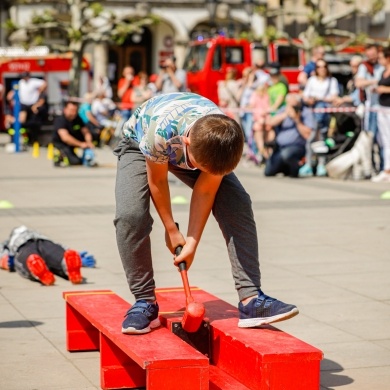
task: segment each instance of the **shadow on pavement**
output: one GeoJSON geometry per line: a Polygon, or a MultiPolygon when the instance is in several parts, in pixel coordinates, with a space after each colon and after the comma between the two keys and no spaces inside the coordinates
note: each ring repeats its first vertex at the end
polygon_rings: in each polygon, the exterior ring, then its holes
{"type": "Polygon", "coordinates": [[[323,359],[321,363],[321,387],[329,390],[333,390],[333,388],[350,384],[354,382],[353,378],[342,374],[343,370],[344,370],[342,366],[336,362],[332,361],[328,359],[323,359]]]}
{"type": "Polygon", "coordinates": [[[20,320],[18,321],[14,321],[0,322],[0,328],[26,328],[35,327],[43,324],[43,322],[35,321],[24,320],[20,320]]]}

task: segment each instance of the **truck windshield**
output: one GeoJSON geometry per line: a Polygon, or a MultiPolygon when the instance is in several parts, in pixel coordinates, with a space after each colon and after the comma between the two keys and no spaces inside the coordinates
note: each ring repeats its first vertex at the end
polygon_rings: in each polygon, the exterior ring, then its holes
{"type": "Polygon", "coordinates": [[[277,51],[278,61],[280,64],[282,68],[294,68],[299,67],[300,64],[299,59],[299,49],[295,47],[291,46],[286,46],[282,45],[276,47],[277,51]]]}
{"type": "Polygon", "coordinates": [[[204,66],[206,58],[207,53],[209,49],[206,44],[202,45],[203,44],[199,45],[195,45],[191,47],[190,48],[184,63],[184,69],[190,72],[196,72],[202,70],[204,66]]]}

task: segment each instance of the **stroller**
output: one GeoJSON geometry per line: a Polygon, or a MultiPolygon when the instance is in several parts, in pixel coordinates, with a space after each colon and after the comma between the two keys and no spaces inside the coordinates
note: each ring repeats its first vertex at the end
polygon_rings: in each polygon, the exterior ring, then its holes
{"type": "Polygon", "coordinates": [[[328,137],[318,152],[325,156],[327,161],[326,166],[328,176],[335,179],[346,179],[351,178],[355,180],[361,180],[371,177],[372,163],[371,155],[372,149],[372,133],[363,130],[362,119],[356,112],[340,112],[333,114],[333,128],[331,125],[328,133],[328,137]]]}
{"type": "MultiPolygon", "coordinates": [[[[315,155],[320,156],[325,156],[327,163],[344,153],[352,149],[361,131],[362,126],[361,119],[353,112],[336,112],[331,114],[331,120],[326,139],[325,140],[312,143],[312,149],[315,155]]],[[[343,106],[347,108],[352,106],[343,106]]]]}

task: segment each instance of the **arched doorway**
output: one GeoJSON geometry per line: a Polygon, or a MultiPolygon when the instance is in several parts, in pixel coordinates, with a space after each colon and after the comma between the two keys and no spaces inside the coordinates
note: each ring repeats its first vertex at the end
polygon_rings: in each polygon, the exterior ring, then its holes
{"type": "Polygon", "coordinates": [[[129,65],[133,67],[136,74],[141,71],[146,71],[149,75],[151,72],[152,38],[152,34],[148,28],[144,27],[142,34],[134,33],[129,35],[122,45],[110,45],[108,51],[108,76],[113,88],[114,96],[116,97],[117,84],[119,79],[121,78],[123,68],[129,65]]]}

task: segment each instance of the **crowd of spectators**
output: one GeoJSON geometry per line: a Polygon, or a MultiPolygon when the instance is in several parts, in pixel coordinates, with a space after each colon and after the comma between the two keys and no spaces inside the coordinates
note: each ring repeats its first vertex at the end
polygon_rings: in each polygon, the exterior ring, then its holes
{"type": "Polygon", "coordinates": [[[279,173],[292,177],[327,176],[326,164],[329,160],[328,150],[336,148],[334,140],[337,128],[356,140],[356,134],[362,130],[369,133],[373,140],[371,169],[363,175],[375,182],[390,181],[390,54],[389,49],[382,50],[376,45],[366,45],[364,56],[355,55],[350,60],[351,77],[346,86],[341,85],[336,78],[332,76],[329,65],[325,59],[325,50],[321,46],[313,49],[311,59],[298,76],[299,92],[289,95],[289,85],[282,73],[278,63],[265,64],[260,62],[243,70],[241,78],[237,78],[235,68],[227,68],[226,79],[219,82],[218,87],[219,104],[227,114],[240,122],[244,132],[246,141],[245,158],[259,164],[265,164],[265,176],[273,176],[279,173]],[[344,106],[352,109],[345,111],[358,118],[354,123],[359,123],[358,115],[363,117],[362,125],[347,131],[337,121],[337,112],[343,112],[344,106]],[[323,145],[321,152],[318,145],[323,145]]]}
{"type": "MultiPolygon", "coordinates": [[[[258,165],[265,164],[265,176],[272,176],[281,173],[293,177],[326,176],[329,157],[325,152],[317,152],[313,146],[321,143],[330,149],[336,118],[329,110],[347,106],[357,108],[356,113],[364,112],[363,125],[355,131],[364,130],[372,134],[372,169],[363,176],[375,182],[390,181],[390,58],[389,49],[382,49],[375,45],[367,45],[364,56],[356,55],[350,59],[351,78],[344,87],[334,78],[325,59],[325,50],[321,46],[313,48],[311,58],[298,76],[299,92],[289,93],[289,84],[278,63],[266,64],[262,61],[244,69],[241,78],[237,78],[237,71],[235,67],[226,68],[226,78],[218,82],[218,105],[230,116],[242,125],[246,141],[244,158],[258,165]]],[[[185,71],[178,68],[174,56],[161,62],[159,74],[148,75],[144,70],[136,74],[131,66],[126,66],[118,83],[116,97],[107,77],[101,77],[93,91],[86,93],[78,106],[77,118],[91,136],[94,147],[108,144],[137,107],[156,94],[187,90],[185,71]]],[[[46,82],[24,73],[19,82],[19,93],[21,104],[19,119],[22,127],[28,128],[29,144],[35,143],[37,130],[47,114],[46,82]]],[[[11,109],[5,117],[6,126],[11,127],[14,120],[11,109]]],[[[4,96],[12,107],[13,102],[13,90],[4,96]]],[[[81,135],[78,143],[86,143],[85,137],[81,135]]],[[[4,95],[4,88],[0,85],[0,95],[4,95]]],[[[62,133],[57,127],[54,136],[62,133]]],[[[66,105],[62,118],[69,109],[66,105]]]]}

